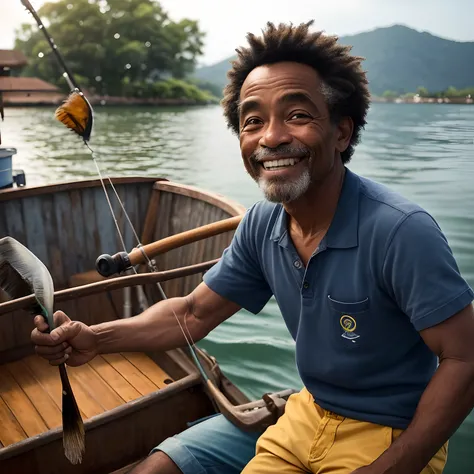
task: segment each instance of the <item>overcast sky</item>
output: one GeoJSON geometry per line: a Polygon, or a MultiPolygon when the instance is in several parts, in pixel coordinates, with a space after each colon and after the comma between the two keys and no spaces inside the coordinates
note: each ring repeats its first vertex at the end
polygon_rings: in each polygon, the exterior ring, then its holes
{"type": "MultiPolygon", "coordinates": [[[[428,31],[438,36],[461,41],[474,41],[474,0],[301,0],[160,0],[163,6],[175,21],[185,17],[199,20],[202,29],[207,32],[205,53],[200,62],[208,64],[224,59],[233,54],[235,48],[245,43],[245,35],[249,31],[258,33],[267,21],[300,23],[314,18],[316,28],[332,34],[343,35],[356,33],[378,27],[401,23],[421,31],[428,31]]],[[[24,9],[19,0],[0,0],[0,49],[13,48],[15,28],[31,18],[24,9]]],[[[45,2],[41,0],[30,0],[35,9],[45,2]]]]}

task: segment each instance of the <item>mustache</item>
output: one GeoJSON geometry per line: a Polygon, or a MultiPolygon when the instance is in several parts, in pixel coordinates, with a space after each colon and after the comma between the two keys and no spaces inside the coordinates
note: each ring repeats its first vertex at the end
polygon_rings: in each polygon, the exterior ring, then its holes
{"type": "Polygon", "coordinates": [[[310,149],[302,145],[298,146],[290,145],[282,145],[276,148],[260,148],[253,153],[249,158],[253,161],[260,162],[266,159],[274,159],[291,157],[298,158],[303,158],[310,155],[310,149]]]}

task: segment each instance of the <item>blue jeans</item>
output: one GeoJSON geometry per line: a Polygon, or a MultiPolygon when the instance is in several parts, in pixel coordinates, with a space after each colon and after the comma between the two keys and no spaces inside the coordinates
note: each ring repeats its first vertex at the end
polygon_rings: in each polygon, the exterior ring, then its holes
{"type": "Polygon", "coordinates": [[[255,455],[256,441],[262,433],[248,433],[241,430],[231,423],[222,414],[217,414],[197,422],[181,433],[167,439],[152,450],[150,454],[157,451],[162,451],[169,456],[184,474],[240,474],[244,467],[255,455]]]}

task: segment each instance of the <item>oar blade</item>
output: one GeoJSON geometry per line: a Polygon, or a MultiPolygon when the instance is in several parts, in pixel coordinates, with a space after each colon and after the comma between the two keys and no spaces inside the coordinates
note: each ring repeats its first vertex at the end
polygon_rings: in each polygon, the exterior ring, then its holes
{"type": "Polygon", "coordinates": [[[53,280],[46,266],[28,249],[14,238],[8,236],[0,239],[0,286],[3,290],[10,298],[14,299],[33,294],[44,315],[48,320],[50,330],[54,329],[53,324],[54,288],[53,280]]]}

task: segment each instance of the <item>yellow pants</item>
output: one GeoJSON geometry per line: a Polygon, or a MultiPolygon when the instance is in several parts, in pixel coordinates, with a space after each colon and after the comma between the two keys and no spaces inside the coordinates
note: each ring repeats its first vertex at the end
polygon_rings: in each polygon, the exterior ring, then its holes
{"type": "MultiPolygon", "coordinates": [[[[301,392],[291,395],[286,405],[285,414],[281,416],[276,424],[269,427],[257,441],[256,455],[243,470],[242,474],[298,473],[307,472],[322,474],[349,474],[357,468],[368,465],[380,456],[402,432],[402,430],[343,417],[323,409],[313,402],[312,395],[304,388],[301,392]]],[[[447,442],[425,468],[421,474],[439,474],[443,472],[447,458],[447,442]]]]}

